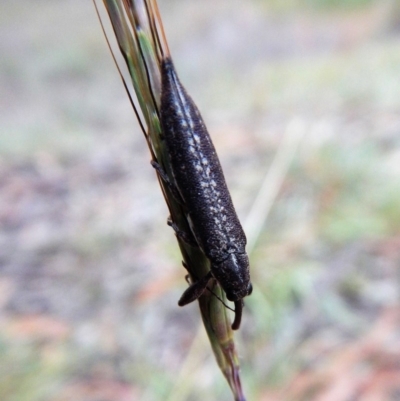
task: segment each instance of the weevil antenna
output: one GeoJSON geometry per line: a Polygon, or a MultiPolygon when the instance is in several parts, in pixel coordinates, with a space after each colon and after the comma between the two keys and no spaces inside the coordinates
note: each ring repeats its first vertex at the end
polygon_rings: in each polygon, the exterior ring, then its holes
{"type": "MultiPolygon", "coordinates": [[[[216,297],[225,307],[233,312],[235,312],[235,310],[228,306],[213,290],[207,286],[206,289],[216,297]]],[[[190,274],[189,274],[185,276],[185,278],[188,284],[190,285],[190,274]]],[[[185,269],[189,271],[187,264],[183,261],[182,260],[182,264],[185,269]]]]}
{"type": "Polygon", "coordinates": [[[225,307],[233,312],[235,312],[235,310],[227,305],[214,291],[207,287],[207,290],[211,292],[225,307]]]}

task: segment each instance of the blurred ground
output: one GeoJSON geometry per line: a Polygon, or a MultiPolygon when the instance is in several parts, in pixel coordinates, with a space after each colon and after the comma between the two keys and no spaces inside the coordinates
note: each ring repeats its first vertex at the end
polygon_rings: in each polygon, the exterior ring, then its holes
{"type": "MultiPolygon", "coordinates": [[[[400,135],[400,8],[395,0],[215,1],[159,1],[170,45],[181,78],[200,107],[216,145],[240,216],[245,219],[289,125],[298,120],[307,130],[282,182],[268,219],[251,255],[253,280],[257,287],[247,302],[243,325],[237,336],[245,391],[249,400],[359,401],[400,400],[400,135]]],[[[0,399],[9,401],[66,400],[99,401],[232,399],[204,337],[192,347],[200,323],[196,304],[178,309],[176,302],[186,285],[174,236],[166,224],[167,211],[149,162],[150,158],[105,43],[91,2],[39,0],[35,2],[3,0],[0,6],[0,126],[0,399]]]]}

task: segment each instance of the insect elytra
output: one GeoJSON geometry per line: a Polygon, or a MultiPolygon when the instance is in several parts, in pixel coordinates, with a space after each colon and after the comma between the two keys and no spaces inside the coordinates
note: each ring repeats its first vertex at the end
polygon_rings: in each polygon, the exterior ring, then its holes
{"type": "MultiPolygon", "coordinates": [[[[173,178],[172,184],[184,205],[192,233],[182,233],[171,223],[179,237],[186,241],[194,237],[195,243],[209,259],[211,268],[210,273],[193,284],[186,290],[179,301],[179,305],[183,306],[198,298],[205,290],[210,279],[215,278],[224,290],[229,300],[235,302],[235,320],[231,328],[237,329],[240,324],[243,303],[242,299],[251,293],[252,287],[250,282],[249,263],[245,248],[246,244],[246,237],[234,208],[218,157],[205,125],[198,109],[180,82],[171,59],[166,56],[161,62],[161,94],[160,119],[163,136],[167,150],[173,178]]],[[[165,176],[158,167],[160,173],[165,176]]]]}

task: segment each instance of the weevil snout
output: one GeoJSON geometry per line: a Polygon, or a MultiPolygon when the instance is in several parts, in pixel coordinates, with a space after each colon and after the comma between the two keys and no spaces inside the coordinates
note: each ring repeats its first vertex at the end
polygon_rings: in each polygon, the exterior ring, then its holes
{"type": "Polygon", "coordinates": [[[250,281],[249,266],[249,261],[247,255],[244,253],[232,253],[222,262],[212,264],[212,273],[224,290],[228,300],[235,303],[235,318],[231,328],[236,331],[240,325],[243,307],[243,298],[252,293],[252,285],[250,281]]]}

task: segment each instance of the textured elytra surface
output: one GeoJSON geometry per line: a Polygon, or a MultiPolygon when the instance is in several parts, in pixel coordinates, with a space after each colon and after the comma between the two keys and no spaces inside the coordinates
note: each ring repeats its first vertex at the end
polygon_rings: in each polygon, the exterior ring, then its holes
{"type": "Polygon", "coordinates": [[[240,298],[246,295],[249,282],[248,261],[245,251],[246,238],[234,208],[216,152],[201,116],[196,106],[181,84],[178,78],[171,60],[167,59],[162,64],[161,122],[175,182],[188,210],[188,215],[193,233],[200,247],[212,263],[212,268],[223,287],[230,293],[236,292],[235,298],[240,298]]]}

